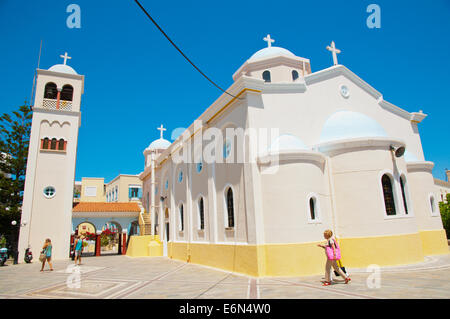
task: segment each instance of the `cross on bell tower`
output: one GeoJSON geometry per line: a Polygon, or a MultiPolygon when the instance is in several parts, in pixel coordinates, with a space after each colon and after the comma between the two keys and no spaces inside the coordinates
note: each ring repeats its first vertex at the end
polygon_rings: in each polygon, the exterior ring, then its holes
{"type": "Polygon", "coordinates": [[[62,64],[66,65],[67,59],[71,59],[73,57],[69,57],[67,53],[66,51],[64,55],[60,55],[60,57],[64,59],[64,63],[62,64]]]}

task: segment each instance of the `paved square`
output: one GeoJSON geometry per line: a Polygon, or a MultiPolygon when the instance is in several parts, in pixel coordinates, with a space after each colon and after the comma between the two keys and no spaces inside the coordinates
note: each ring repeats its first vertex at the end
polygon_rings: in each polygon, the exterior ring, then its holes
{"type": "Polygon", "coordinates": [[[8,265],[0,268],[0,298],[25,298],[42,299],[55,298],[74,299],[186,299],[259,299],[319,299],[328,298],[337,299],[406,298],[450,298],[450,254],[437,256],[428,256],[424,262],[413,265],[381,268],[380,287],[371,289],[367,283],[372,273],[364,269],[349,269],[352,280],[347,286],[339,279],[329,287],[320,286],[324,276],[255,278],[202,266],[169,259],[164,257],[154,257],[132,258],[125,256],[108,256],[83,258],[83,265],[74,268],[72,260],[54,261],[54,271],[40,272],[40,262],[35,262],[30,264],[8,265]],[[74,279],[75,272],[79,272],[79,287],[74,279]]]}

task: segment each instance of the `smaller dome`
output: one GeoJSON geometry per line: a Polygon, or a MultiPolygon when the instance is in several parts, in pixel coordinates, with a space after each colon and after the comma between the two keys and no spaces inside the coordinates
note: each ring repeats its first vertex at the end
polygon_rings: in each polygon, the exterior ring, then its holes
{"type": "Polygon", "coordinates": [[[48,69],[50,71],[62,73],[73,74],[77,74],[77,72],[71,67],[67,65],[63,64],[58,64],[53,66],[48,69]]]}
{"type": "Polygon", "coordinates": [[[281,55],[289,57],[296,57],[293,53],[286,49],[279,47],[275,47],[271,46],[273,47],[268,47],[260,50],[258,51],[249,58],[249,61],[257,60],[263,58],[267,58],[281,55]]]}
{"type": "Polygon", "coordinates": [[[168,140],[161,138],[152,142],[147,149],[148,150],[166,149],[171,145],[171,141],[170,143],[168,140]]]}
{"type": "Polygon", "coordinates": [[[330,116],[325,123],[321,134],[320,141],[321,143],[353,138],[374,137],[387,137],[387,134],[381,125],[371,118],[361,113],[348,111],[338,111],[330,116]]]}
{"type": "Polygon", "coordinates": [[[308,148],[300,139],[293,135],[289,134],[283,134],[276,138],[272,143],[270,147],[270,151],[273,152],[277,152],[285,150],[308,150],[308,148]]]}

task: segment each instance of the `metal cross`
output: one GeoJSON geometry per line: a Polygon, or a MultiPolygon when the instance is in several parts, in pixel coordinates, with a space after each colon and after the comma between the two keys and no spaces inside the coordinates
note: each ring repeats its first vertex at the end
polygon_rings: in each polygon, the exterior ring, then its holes
{"type": "Polygon", "coordinates": [[[341,51],[335,47],[335,44],[333,40],[331,43],[331,46],[327,46],[326,49],[332,52],[333,60],[334,65],[338,65],[337,54],[341,53],[341,51]]]}
{"type": "Polygon", "coordinates": [[[271,47],[271,43],[276,41],[272,39],[271,38],[269,33],[267,36],[262,39],[268,43],[268,44],[269,49],[271,47]]]}
{"type": "Polygon", "coordinates": [[[160,138],[163,139],[163,132],[167,130],[168,129],[164,128],[162,124],[161,125],[159,128],[156,129],[160,131],[160,138]]]}
{"type": "Polygon", "coordinates": [[[66,51],[65,54],[66,55],[60,55],[60,57],[64,59],[64,65],[66,65],[67,59],[71,59],[72,58],[68,56],[66,51]]]}

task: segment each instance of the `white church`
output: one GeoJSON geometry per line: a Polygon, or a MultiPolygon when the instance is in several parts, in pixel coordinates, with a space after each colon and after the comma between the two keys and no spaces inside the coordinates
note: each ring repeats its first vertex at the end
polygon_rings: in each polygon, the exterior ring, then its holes
{"type": "MultiPolygon", "coordinates": [[[[347,267],[365,267],[371,264],[396,265],[422,262],[426,255],[449,253],[445,231],[442,225],[432,173],[433,164],[424,158],[418,126],[427,116],[422,111],[409,112],[384,100],[382,94],[336,60],[338,51],[333,42],[327,49],[332,53],[334,66],[312,73],[309,59],[299,57],[286,49],[273,46],[269,34],[265,39],[269,45],[252,55],[233,75],[234,83],[188,127],[185,133],[172,143],[161,136],[144,150],[145,166],[140,176],[143,183],[143,206],[151,221],[151,236],[132,236],[127,251],[128,256],[152,256],[159,255],[254,276],[297,276],[323,273],[324,251],[316,246],[323,241],[323,230],[332,229],[340,244],[344,263],[347,267]],[[226,134],[240,131],[256,133],[244,136],[226,134]],[[208,154],[213,154],[224,161],[208,161],[208,154]],[[244,160],[237,160],[238,154],[245,154],[244,160]],[[211,140],[219,146],[211,150],[211,140]],[[265,137],[262,132],[272,132],[265,137]]],[[[67,258],[71,227],[71,215],[78,126],[80,122],[80,102],[84,78],[64,63],[38,72],[37,94],[35,102],[22,219],[30,221],[20,232],[20,252],[31,242],[42,242],[47,236],[57,240],[61,258],[67,258]],[[58,101],[54,107],[45,106],[48,82],[56,84],[54,100],[58,101]],[[73,98],[69,105],[61,98],[67,83],[73,88],[73,98]],[[57,143],[57,151],[42,150],[44,143],[57,143]],[[41,231],[46,223],[52,223],[55,227],[41,231]]]]}

